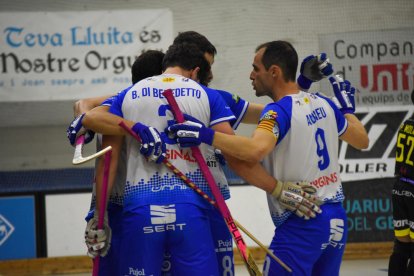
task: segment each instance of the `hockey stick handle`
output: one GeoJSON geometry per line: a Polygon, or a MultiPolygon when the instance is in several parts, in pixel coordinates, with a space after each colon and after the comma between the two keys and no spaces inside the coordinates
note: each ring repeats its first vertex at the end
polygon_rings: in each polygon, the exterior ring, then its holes
{"type": "MultiPolygon", "coordinates": [[[[109,175],[111,159],[112,150],[110,150],[105,153],[104,158],[104,169],[103,173],[102,190],[99,207],[98,221],[97,228],[99,229],[103,229],[104,225],[104,221],[106,210],[107,197],[108,191],[109,175]]],[[[98,276],[99,274],[99,267],[100,257],[98,254],[93,260],[93,270],[92,275],[94,276],[98,276]]]]}
{"type": "MultiPolygon", "coordinates": [[[[205,161],[199,148],[197,147],[191,147],[192,153],[198,164],[202,173],[206,180],[216,200],[216,203],[220,212],[223,216],[232,235],[236,243],[236,245],[245,263],[248,270],[251,275],[261,275],[261,273],[257,266],[248,249],[235,223],[220,191],[205,161]]],[[[184,117],[174,97],[171,89],[168,89],[163,92],[163,96],[166,98],[174,116],[178,123],[184,123],[184,117]]]]}
{"type": "MultiPolygon", "coordinates": [[[[165,158],[163,161],[164,165],[168,168],[178,177],[183,180],[183,182],[196,192],[206,200],[212,205],[217,208],[218,207],[215,201],[207,194],[194,183],[191,179],[186,176],[170,162],[165,158]]],[[[267,253],[277,262],[288,271],[291,272],[292,270],[278,258],[265,246],[256,238],[249,232],[237,221],[233,219],[234,223],[255,242],[267,253]]],[[[122,128],[132,136],[138,141],[141,141],[140,137],[128,127],[122,120],[119,124],[122,128]]]]}
{"type": "Polygon", "coordinates": [[[107,198],[108,192],[109,174],[111,159],[112,150],[110,150],[105,153],[104,158],[104,163],[103,182],[102,191],[100,204],[99,206],[100,214],[99,212],[98,222],[98,226],[97,224],[98,229],[102,229],[103,227],[104,220],[106,209],[107,198]],[[103,210],[104,212],[101,211],[103,210]]]}
{"type": "Polygon", "coordinates": [[[82,148],[84,144],[85,140],[85,136],[84,135],[80,135],[80,136],[76,138],[75,145],[75,150],[73,160],[79,159],[82,155],[82,148]]]}

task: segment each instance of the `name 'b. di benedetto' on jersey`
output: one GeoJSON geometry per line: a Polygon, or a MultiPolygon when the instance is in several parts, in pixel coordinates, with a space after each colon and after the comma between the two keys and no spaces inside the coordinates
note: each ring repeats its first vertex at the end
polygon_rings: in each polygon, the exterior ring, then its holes
{"type": "MultiPolygon", "coordinates": [[[[167,139],[167,157],[169,161],[188,177],[194,181],[201,189],[211,196],[211,192],[192,154],[190,149],[182,149],[163,132],[169,124],[173,122],[174,118],[167,101],[163,96],[163,91],[171,89],[183,113],[187,113],[201,121],[207,126],[213,126],[218,123],[236,119],[217,91],[203,86],[187,78],[172,74],[164,74],[162,75],[148,78],[139,82],[127,90],[120,93],[115,97],[111,107],[110,112],[131,121],[138,122],[155,127],[167,139]]],[[[125,141],[127,146],[127,173],[124,197],[124,205],[125,209],[144,205],[155,204],[192,203],[204,208],[211,208],[205,200],[185,185],[181,179],[176,176],[164,166],[148,162],[139,152],[139,144],[134,138],[127,136],[125,141]]],[[[203,144],[199,147],[224,196],[228,198],[227,181],[223,172],[215,156],[214,149],[210,146],[203,144]]]]}
{"type": "MultiPolygon", "coordinates": [[[[344,116],[330,100],[319,96],[301,91],[299,94],[285,96],[277,102],[269,104],[264,109],[258,126],[272,131],[278,140],[275,149],[264,160],[263,165],[275,178],[284,181],[307,181],[317,189],[317,196],[325,202],[342,202],[344,198],[339,171],[338,156],[338,137],[344,133],[348,125],[344,116]],[[307,137],[309,144],[303,145],[303,137],[307,137]],[[300,170],[296,168],[306,168],[300,170]]],[[[273,221],[276,227],[282,224],[292,213],[281,206],[274,197],[268,195],[268,202],[273,221]]]]}

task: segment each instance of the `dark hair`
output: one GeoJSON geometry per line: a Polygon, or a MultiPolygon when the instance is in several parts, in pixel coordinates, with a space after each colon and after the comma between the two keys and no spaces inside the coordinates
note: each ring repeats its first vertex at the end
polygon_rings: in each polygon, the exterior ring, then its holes
{"type": "Polygon", "coordinates": [[[166,68],[171,67],[178,66],[186,70],[192,70],[199,66],[198,78],[200,83],[204,83],[209,76],[210,72],[210,65],[204,57],[204,52],[198,48],[198,46],[192,43],[181,43],[177,44],[174,44],[169,47],[165,55],[162,64],[163,72],[166,68]]]}
{"type": "Polygon", "coordinates": [[[134,62],[131,68],[132,78],[132,83],[134,84],[139,81],[146,78],[153,76],[162,74],[162,61],[165,55],[162,51],[154,50],[147,50],[137,57],[134,62]]]}
{"type": "Polygon", "coordinates": [[[208,53],[214,56],[218,53],[215,47],[205,36],[198,33],[194,31],[186,31],[184,32],[180,32],[175,39],[174,38],[173,44],[186,43],[190,43],[194,44],[199,47],[199,49],[205,53],[208,53]]]}
{"type": "Polygon", "coordinates": [[[272,65],[276,65],[281,68],[285,78],[284,77],[285,81],[296,81],[296,73],[298,65],[298,56],[296,51],[290,43],[286,41],[271,41],[260,45],[256,48],[256,52],[265,47],[265,50],[262,59],[262,63],[267,70],[272,65]]]}

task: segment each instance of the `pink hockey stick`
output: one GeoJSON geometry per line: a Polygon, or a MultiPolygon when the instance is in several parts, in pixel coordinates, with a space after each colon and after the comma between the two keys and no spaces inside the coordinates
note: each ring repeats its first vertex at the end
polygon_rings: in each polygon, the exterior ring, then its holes
{"type": "MultiPolygon", "coordinates": [[[[247,268],[250,275],[262,275],[258,267],[246,245],[241,235],[237,226],[232,217],[229,209],[226,204],[222,195],[205,161],[199,148],[197,147],[191,147],[192,153],[198,164],[209,186],[216,201],[217,206],[225,221],[228,227],[230,232],[233,236],[237,247],[247,268]]],[[[171,89],[167,89],[167,90],[163,92],[164,97],[166,98],[170,106],[175,118],[179,124],[180,123],[185,122],[184,117],[174,97],[171,89]]]]}
{"type": "MultiPolygon", "coordinates": [[[[98,219],[98,223],[97,228],[99,229],[103,229],[104,224],[104,220],[106,209],[106,203],[108,188],[109,176],[109,172],[111,160],[111,155],[112,151],[111,149],[105,153],[104,159],[104,163],[103,182],[101,198],[99,206],[99,210],[100,210],[98,219]]],[[[93,271],[92,275],[94,276],[98,276],[99,272],[99,267],[100,257],[98,254],[93,260],[93,271]]]]}

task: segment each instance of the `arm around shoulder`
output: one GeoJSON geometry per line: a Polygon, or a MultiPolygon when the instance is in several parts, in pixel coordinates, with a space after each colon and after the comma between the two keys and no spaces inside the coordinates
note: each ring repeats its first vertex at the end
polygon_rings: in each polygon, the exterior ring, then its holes
{"type": "Polygon", "coordinates": [[[248,124],[257,124],[260,118],[261,112],[263,111],[264,107],[264,105],[256,103],[249,103],[249,105],[245,114],[242,120],[243,123],[248,124]]]}
{"type": "Polygon", "coordinates": [[[99,106],[87,112],[84,117],[83,122],[84,127],[85,127],[99,133],[109,135],[124,135],[127,133],[118,125],[122,120],[128,127],[132,127],[134,124],[134,122],[126,120],[120,117],[109,112],[109,106],[99,106]]]}
{"type": "Polygon", "coordinates": [[[76,101],[73,107],[75,117],[76,116],[85,113],[100,105],[102,102],[112,96],[113,95],[108,95],[104,96],[90,98],[87,98],[76,101]]]}

